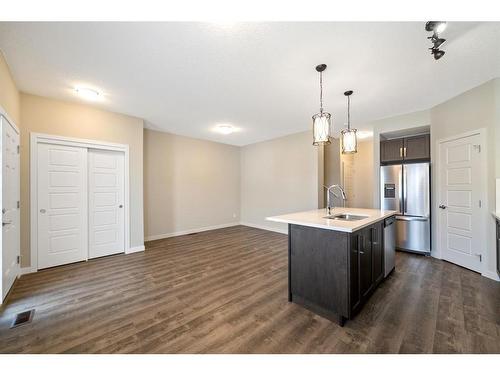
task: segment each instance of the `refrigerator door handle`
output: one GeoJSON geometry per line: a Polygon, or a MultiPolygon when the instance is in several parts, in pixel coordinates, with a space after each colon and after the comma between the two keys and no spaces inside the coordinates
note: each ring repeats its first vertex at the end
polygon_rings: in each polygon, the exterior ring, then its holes
{"type": "Polygon", "coordinates": [[[429,220],[429,217],[425,217],[409,216],[396,216],[396,220],[407,221],[424,221],[424,222],[429,220]]]}
{"type": "Polygon", "coordinates": [[[403,183],[402,181],[403,189],[403,207],[402,211],[405,215],[407,212],[407,169],[406,165],[403,165],[403,183]]]}

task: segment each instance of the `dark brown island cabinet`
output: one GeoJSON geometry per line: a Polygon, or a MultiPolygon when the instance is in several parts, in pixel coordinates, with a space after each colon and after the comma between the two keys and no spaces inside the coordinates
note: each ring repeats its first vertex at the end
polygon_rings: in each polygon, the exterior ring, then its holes
{"type": "Polygon", "coordinates": [[[289,225],[289,301],[299,304],[322,316],[337,322],[343,327],[346,320],[353,318],[384,278],[384,248],[383,227],[384,219],[352,233],[292,224],[289,225]]]}
{"type": "Polygon", "coordinates": [[[500,276],[500,219],[497,218],[496,221],[496,239],[497,237],[496,246],[496,266],[498,275],[500,276]]]}
{"type": "Polygon", "coordinates": [[[430,160],[430,134],[424,134],[415,136],[409,137],[384,140],[380,142],[380,162],[384,164],[390,163],[426,161],[430,160]]]}

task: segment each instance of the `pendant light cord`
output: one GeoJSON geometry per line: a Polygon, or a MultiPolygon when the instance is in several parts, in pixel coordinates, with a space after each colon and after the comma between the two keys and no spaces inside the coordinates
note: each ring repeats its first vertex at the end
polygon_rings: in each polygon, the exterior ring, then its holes
{"type": "Polygon", "coordinates": [[[348,127],[348,130],[350,130],[350,94],[348,97],[348,125],[347,123],[348,127]]]}
{"type": "Polygon", "coordinates": [[[320,113],[323,113],[323,95],[322,78],[322,72],[320,72],[320,113]]]}

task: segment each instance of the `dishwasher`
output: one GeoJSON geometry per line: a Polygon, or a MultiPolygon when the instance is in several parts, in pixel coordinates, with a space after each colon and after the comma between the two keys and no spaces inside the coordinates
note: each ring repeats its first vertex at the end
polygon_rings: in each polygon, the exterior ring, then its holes
{"type": "Polygon", "coordinates": [[[395,234],[395,215],[384,220],[384,277],[387,277],[395,267],[395,241],[396,243],[395,234]]]}

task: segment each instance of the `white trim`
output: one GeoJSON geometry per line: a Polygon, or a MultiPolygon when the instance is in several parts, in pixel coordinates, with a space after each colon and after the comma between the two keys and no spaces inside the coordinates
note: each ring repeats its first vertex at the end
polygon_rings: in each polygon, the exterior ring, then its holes
{"type": "Polygon", "coordinates": [[[132,248],[128,248],[125,252],[125,254],[131,254],[133,253],[145,251],[145,246],[143,245],[139,246],[133,247],[132,248]]]}
{"type": "Polygon", "coordinates": [[[125,156],[124,174],[125,174],[124,198],[125,202],[125,249],[130,249],[130,197],[129,148],[129,144],[120,144],[100,141],[59,136],[37,133],[30,133],[30,256],[30,260],[31,268],[37,270],[38,266],[37,235],[37,215],[33,215],[37,210],[38,203],[37,200],[38,196],[37,191],[37,168],[31,167],[37,165],[38,158],[37,147],[38,143],[46,143],[95,149],[124,152],[125,156]]]}
{"type": "MultiPolygon", "coordinates": [[[[481,173],[480,196],[483,203],[480,209],[481,215],[481,223],[482,233],[481,237],[485,240],[485,245],[481,250],[483,259],[487,260],[488,248],[488,232],[486,219],[488,214],[488,193],[487,178],[488,174],[487,167],[487,131],[484,127],[476,130],[470,131],[456,135],[440,139],[436,141],[437,147],[435,167],[436,177],[436,194],[437,198],[432,209],[435,213],[436,231],[435,248],[432,252],[432,256],[438,259],[442,259],[442,250],[440,247],[440,238],[438,237],[441,232],[438,207],[437,207],[441,201],[441,188],[442,177],[440,171],[441,144],[461,139],[476,135],[479,135],[481,144],[481,156],[480,154],[481,173]]],[[[484,276],[491,278],[487,269],[486,260],[481,263],[481,268],[480,272],[484,276]]]]}
{"type": "Polygon", "coordinates": [[[225,228],[239,225],[242,223],[236,222],[231,222],[233,223],[228,223],[210,226],[198,228],[196,228],[180,231],[162,234],[154,235],[149,236],[145,237],[145,241],[150,241],[179,236],[184,235],[213,230],[225,228]]]}
{"type": "Polygon", "coordinates": [[[19,277],[23,275],[37,272],[38,271],[34,268],[30,267],[22,267],[21,269],[20,267],[19,277]]]}
{"type": "Polygon", "coordinates": [[[19,129],[15,123],[2,106],[0,104],[0,115],[4,117],[9,123],[16,131],[19,135],[20,134],[20,130],[19,129]]]}
{"type": "Polygon", "coordinates": [[[288,235],[288,229],[281,229],[269,226],[266,226],[252,223],[248,222],[240,222],[240,225],[246,226],[259,229],[275,232],[288,235]]]}
{"type": "Polygon", "coordinates": [[[488,271],[484,271],[486,272],[481,273],[481,275],[488,278],[496,281],[500,281],[500,278],[496,272],[488,271]]]}
{"type": "MultiPolygon", "coordinates": [[[[19,137],[18,150],[19,173],[18,176],[19,190],[20,188],[20,180],[21,176],[20,171],[21,164],[20,155],[21,139],[20,135],[20,131],[18,127],[5,110],[1,105],[0,107],[0,207],[3,207],[3,194],[1,190],[3,189],[3,150],[3,133],[4,119],[7,124],[16,132],[19,137]]],[[[3,266],[2,259],[0,259],[0,306],[3,301],[3,266]]],[[[0,232],[0,257],[4,256],[3,255],[3,231],[0,232]]],[[[16,279],[20,276],[21,269],[19,264],[16,265],[17,272],[16,279]]],[[[17,254],[20,258],[20,247],[17,254]]],[[[21,235],[19,225],[19,237],[21,235]]],[[[20,215],[19,216],[19,220],[21,220],[20,215]]],[[[20,197],[20,190],[19,192],[18,192],[20,197]]],[[[20,237],[18,239],[20,242],[20,237]]]]}

